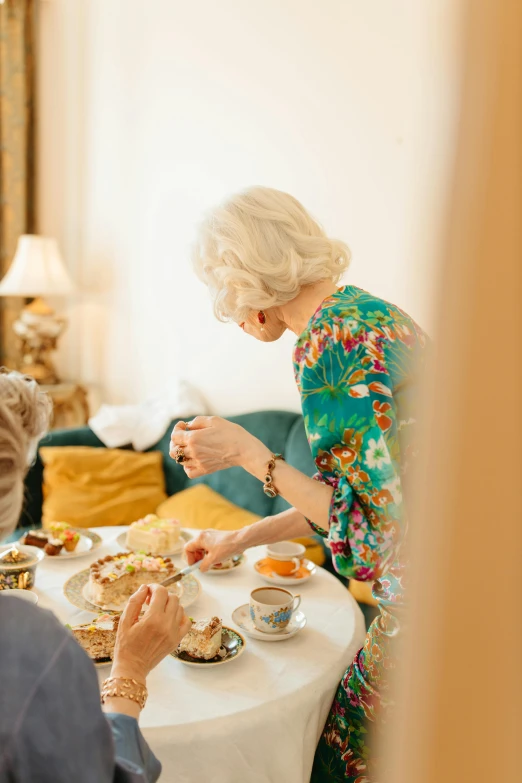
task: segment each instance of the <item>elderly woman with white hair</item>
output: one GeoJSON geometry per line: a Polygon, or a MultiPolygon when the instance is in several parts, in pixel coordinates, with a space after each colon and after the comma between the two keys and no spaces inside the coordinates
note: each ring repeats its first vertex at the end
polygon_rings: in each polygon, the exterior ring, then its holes
{"type": "MultiPolygon", "coordinates": [[[[177,598],[160,585],[143,586],[130,599],[119,623],[110,682],[102,709],[95,667],[69,631],[50,612],[0,592],[0,663],[1,685],[0,734],[0,781],[15,783],[152,783],[160,777],[161,765],[150,750],[139,729],[138,718],[147,698],[146,681],[148,673],[175,648],[190,626],[177,598]]],[[[12,532],[19,518],[23,498],[24,476],[39,439],[46,432],[51,404],[34,381],[13,372],[0,372],[0,539],[12,532]]]]}
{"type": "Polygon", "coordinates": [[[403,479],[415,455],[415,390],[425,351],[425,336],[411,318],[397,307],[350,285],[336,287],[351,258],[346,244],[330,238],[294,197],[269,188],[253,188],[235,197],[214,211],[203,225],[194,258],[197,271],[212,293],[216,318],[235,322],[248,334],[266,343],[276,340],[288,329],[297,336],[293,359],[307,435],[318,472],[314,479],[302,474],[241,427],[217,417],[200,417],[189,423],[179,422],[172,433],[171,454],[192,478],[238,464],[261,481],[260,490],[273,497],[280,493],[293,508],[235,532],[204,531],[186,547],[189,561],[202,560],[201,570],[249,547],[305,535],[311,527],[327,539],[335,567],[342,576],[373,582],[380,613],[371,626],[364,644],[343,677],[317,749],[312,780],[374,781],[375,759],[371,738],[389,710],[387,671],[394,666],[394,638],[399,631],[403,594],[405,514],[403,503],[403,479]]]}

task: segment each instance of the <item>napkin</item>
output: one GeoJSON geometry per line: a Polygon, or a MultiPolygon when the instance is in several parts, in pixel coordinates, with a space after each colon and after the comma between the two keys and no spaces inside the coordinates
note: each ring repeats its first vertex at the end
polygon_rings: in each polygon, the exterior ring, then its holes
{"type": "Polygon", "coordinates": [[[89,426],[101,441],[109,448],[116,448],[129,444],[137,451],[144,451],[154,445],[162,438],[173,419],[193,417],[195,415],[205,415],[209,413],[208,405],[202,394],[185,380],[180,380],[164,392],[135,405],[102,405],[96,414],[88,420],[89,426]]]}

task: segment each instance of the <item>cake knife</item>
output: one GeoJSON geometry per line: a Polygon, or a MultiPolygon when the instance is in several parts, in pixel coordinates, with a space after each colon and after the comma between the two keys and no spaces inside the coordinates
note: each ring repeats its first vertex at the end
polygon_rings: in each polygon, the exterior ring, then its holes
{"type": "Polygon", "coordinates": [[[201,565],[201,561],[197,561],[197,562],[191,565],[186,567],[173,576],[169,577],[160,583],[164,586],[168,586],[177,582],[181,580],[185,576],[198,569],[201,565]]]}

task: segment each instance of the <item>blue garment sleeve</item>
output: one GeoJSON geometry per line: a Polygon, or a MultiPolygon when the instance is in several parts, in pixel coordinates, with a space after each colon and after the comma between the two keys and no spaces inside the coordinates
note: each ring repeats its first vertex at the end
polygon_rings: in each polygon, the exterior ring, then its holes
{"type": "Polygon", "coordinates": [[[137,720],[129,716],[116,713],[105,713],[112,731],[115,747],[115,754],[117,763],[124,768],[137,774],[144,775],[143,780],[149,783],[156,783],[161,773],[161,764],[149,748],[139,728],[137,720]]]}
{"type": "Polygon", "coordinates": [[[121,714],[104,714],[101,708],[98,680],[93,664],[68,631],[62,627],[50,613],[27,605],[17,607],[14,599],[3,613],[4,647],[0,652],[4,680],[0,718],[0,781],[11,780],[23,783],[156,783],[161,773],[161,765],[148,746],[135,719],[121,714]]]}

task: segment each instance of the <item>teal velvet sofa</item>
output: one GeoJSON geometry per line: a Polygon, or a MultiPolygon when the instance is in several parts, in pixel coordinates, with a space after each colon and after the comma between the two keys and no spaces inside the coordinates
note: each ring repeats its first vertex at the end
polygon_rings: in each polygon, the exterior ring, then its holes
{"type": "MultiPolygon", "coordinates": [[[[260,482],[241,468],[235,467],[207,476],[192,480],[188,479],[183,469],[169,457],[170,434],[177,420],[174,420],[158,443],[151,447],[150,451],[160,451],[163,455],[163,464],[167,496],[170,496],[196,483],[204,483],[232,502],[261,516],[275,514],[287,508],[288,504],[279,496],[272,500],[263,493],[260,482]]],[[[299,414],[282,411],[260,411],[229,418],[260,439],[274,452],[283,454],[287,462],[310,476],[316,471],[304,430],[303,417],[299,414]]],[[[41,527],[43,465],[38,453],[36,460],[26,477],[24,507],[19,527],[41,527]]],[[[79,446],[100,447],[104,445],[89,427],[52,431],[41,441],[40,446],[52,447],[61,446],[79,446]]]]}

